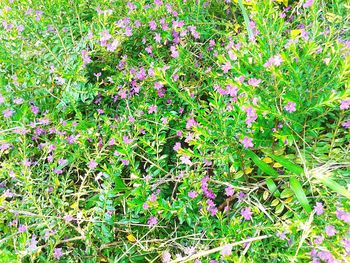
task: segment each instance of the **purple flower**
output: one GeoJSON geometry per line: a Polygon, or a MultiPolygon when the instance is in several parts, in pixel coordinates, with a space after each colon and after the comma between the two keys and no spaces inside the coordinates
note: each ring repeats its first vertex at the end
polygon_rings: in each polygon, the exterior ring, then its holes
{"type": "Polygon", "coordinates": [[[284,108],[287,112],[291,113],[296,111],[296,103],[292,102],[288,102],[286,106],[284,108]]]}
{"type": "Polygon", "coordinates": [[[70,215],[66,215],[62,218],[67,222],[71,222],[74,218],[70,215]]]}
{"type": "Polygon", "coordinates": [[[98,165],[98,164],[95,160],[91,160],[88,165],[88,168],[92,170],[96,168],[98,165]]]}
{"type": "Polygon", "coordinates": [[[151,216],[148,221],[148,224],[150,227],[156,225],[158,223],[158,219],[156,217],[152,216],[151,216]]]}
{"type": "Polygon", "coordinates": [[[180,159],[182,163],[190,166],[192,165],[192,163],[189,157],[185,155],[183,156],[181,156],[180,159]]]}
{"type": "Polygon", "coordinates": [[[316,202],[316,205],[314,206],[314,210],[318,216],[319,215],[320,215],[324,213],[324,208],[322,203],[320,202],[316,202]]]}
{"type": "Polygon", "coordinates": [[[55,248],[54,251],[53,255],[58,261],[60,259],[63,254],[62,252],[62,248],[55,248]]]}
{"type": "Polygon", "coordinates": [[[148,113],[151,114],[156,112],[157,110],[157,105],[151,105],[150,107],[149,105],[148,113]]]}
{"type": "Polygon", "coordinates": [[[122,159],[121,161],[123,165],[128,166],[129,165],[129,161],[125,159],[122,159]]]}
{"type": "Polygon", "coordinates": [[[33,251],[37,249],[37,245],[38,241],[36,239],[36,235],[33,234],[29,243],[28,249],[29,251],[33,251]]]}
{"type": "Polygon", "coordinates": [[[317,255],[321,260],[325,262],[332,263],[334,262],[334,258],[332,254],[328,251],[327,250],[325,251],[319,251],[317,255]]]}
{"type": "Polygon", "coordinates": [[[314,2],[314,0],[306,0],[306,1],[303,5],[304,8],[308,8],[312,6],[314,2]]]}
{"type": "Polygon", "coordinates": [[[19,225],[18,229],[19,233],[22,233],[27,231],[27,227],[24,225],[19,225]]]}
{"type": "Polygon", "coordinates": [[[325,232],[327,235],[328,236],[334,236],[337,232],[337,231],[333,225],[330,225],[325,227],[325,232]]]}
{"type": "Polygon", "coordinates": [[[129,138],[128,136],[123,136],[123,142],[126,144],[131,144],[134,140],[129,138]]]}
{"type": "Polygon", "coordinates": [[[349,128],[350,126],[350,120],[348,120],[342,123],[342,127],[347,128],[349,128]]]}
{"type": "Polygon", "coordinates": [[[180,142],[176,142],[173,148],[176,152],[177,151],[181,149],[181,143],[180,142]]]}
{"type": "Polygon", "coordinates": [[[157,26],[156,22],[154,21],[150,21],[149,24],[150,29],[152,30],[156,30],[157,26]]]}
{"type": "Polygon", "coordinates": [[[171,254],[170,253],[166,251],[167,252],[163,252],[162,257],[162,261],[163,263],[167,263],[171,261],[171,254]]]}
{"type": "Polygon", "coordinates": [[[223,65],[221,66],[221,70],[222,69],[224,73],[226,73],[230,70],[232,69],[231,63],[228,61],[223,65]]]}
{"type": "Polygon", "coordinates": [[[10,118],[14,113],[15,112],[11,109],[10,108],[3,110],[3,113],[2,111],[4,118],[10,118]]]}
{"type": "Polygon", "coordinates": [[[245,207],[247,208],[243,208],[241,211],[241,214],[244,218],[246,220],[251,220],[252,218],[252,214],[254,213],[252,213],[250,208],[249,207],[245,207]]]}
{"type": "Polygon", "coordinates": [[[197,122],[193,119],[195,118],[191,118],[187,120],[186,125],[186,129],[191,129],[189,128],[193,127],[197,125],[197,122]]]}
{"type": "Polygon", "coordinates": [[[159,33],[156,33],[154,38],[157,43],[161,43],[162,38],[161,37],[159,33]]]}
{"type": "Polygon", "coordinates": [[[221,251],[221,255],[224,256],[230,256],[232,253],[232,245],[230,244],[228,244],[224,246],[221,251]]]}
{"type": "Polygon", "coordinates": [[[230,186],[226,188],[225,187],[225,192],[226,196],[230,197],[233,196],[234,192],[234,189],[230,186]]]}
{"type": "Polygon", "coordinates": [[[240,142],[243,144],[244,148],[248,149],[249,148],[253,147],[255,145],[252,143],[253,139],[252,138],[245,136],[243,140],[240,142]]]}
{"type": "Polygon", "coordinates": [[[341,100],[340,109],[341,110],[349,109],[350,105],[350,99],[347,99],[342,101],[341,100]]]}
{"type": "Polygon", "coordinates": [[[321,243],[324,241],[324,237],[321,235],[317,236],[316,236],[314,240],[314,243],[317,245],[323,244],[321,243]]]}
{"type": "Polygon", "coordinates": [[[188,194],[188,196],[192,199],[196,198],[197,197],[197,193],[194,191],[190,191],[188,194]]]}
{"type": "Polygon", "coordinates": [[[336,212],[336,217],[340,220],[344,221],[346,223],[350,224],[350,213],[344,211],[339,209],[337,209],[336,212]]]}
{"type": "Polygon", "coordinates": [[[170,49],[171,53],[171,57],[176,58],[180,57],[179,56],[179,51],[178,51],[176,46],[171,46],[170,49]]]}
{"type": "Polygon", "coordinates": [[[260,79],[252,78],[248,80],[248,85],[255,87],[257,87],[261,82],[261,80],[260,79]]]}
{"type": "Polygon", "coordinates": [[[343,241],[345,250],[347,253],[350,253],[350,239],[344,239],[343,241]]]}

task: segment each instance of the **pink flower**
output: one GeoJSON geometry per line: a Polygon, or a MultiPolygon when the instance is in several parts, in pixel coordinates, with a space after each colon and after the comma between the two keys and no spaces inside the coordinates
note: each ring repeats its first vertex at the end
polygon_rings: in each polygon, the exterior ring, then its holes
{"type": "Polygon", "coordinates": [[[314,0],[306,0],[306,1],[303,5],[304,8],[308,8],[312,6],[314,2],[314,0]]]}
{"type": "Polygon", "coordinates": [[[151,114],[156,112],[157,110],[157,105],[151,105],[148,110],[148,113],[151,114]]]}
{"type": "Polygon", "coordinates": [[[180,159],[182,163],[190,166],[192,165],[192,163],[189,157],[185,155],[183,156],[181,156],[180,159]]]}
{"type": "Polygon", "coordinates": [[[98,164],[95,160],[91,160],[88,165],[88,168],[92,170],[96,168],[98,164]]]}
{"type": "Polygon", "coordinates": [[[150,227],[156,225],[158,223],[158,219],[156,217],[152,216],[151,216],[148,221],[148,224],[150,227]]]}
{"type": "Polygon", "coordinates": [[[244,218],[246,220],[251,220],[252,218],[252,214],[254,213],[252,213],[250,208],[248,207],[249,208],[244,208],[241,210],[241,214],[244,218]]]}
{"type": "Polygon", "coordinates": [[[27,231],[27,227],[24,225],[19,225],[18,229],[19,233],[22,233],[27,231]]]}
{"type": "Polygon", "coordinates": [[[176,46],[171,46],[170,49],[171,53],[171,57],[176,58],[180,57],[179,56],[179,51],[178,51],[176,46]]]}
{"type": "Polygon", "coordinates": [[[232,253],[232,245],[230,244],[228,244],[224,246],[221,251],[221,255],[224,256],[230,256],[232,253]]]}
{"type": "Polygon", "coordinates": [[[291,113],[296,111],[296,103],[292,102],[288,102],[286,106],[284,108],[287,112],[291,113]]]}
{"type": "Polygon", "coordinates": [[[134,140],[129,138],[128,136],[123,136],[123,142],[126,144],[131,144],[134,140]]]}
{"type": "Polygon", "coordinates": [[[190,129],[192,127],[197,125],[197,122],[193,119],[195,118],[191,118],[187,120],[186,125],[186,129],[190,129]]]}
{"type": "Polygon", "coordinates": [[[163,263],[167,263],[171,261],[171,254],[170,253],[166,251],[167,252],[163,252],[162,257],[162,261],[163,263]]]}
{"type": "Polygon", "coordinates": [[[13,110],[8,108],[8,109],[3,110],[3,113],[2,111],[4,118],[10,118],[14,113],[14,111],[13,110]]]}
{"type": "Polygon", "coordinates": [[[234,189],[230,186],[226,188],[225,187],[225,192],[226,196],[230,197],[233,196],[234,192],[234,189]]]}
{"type": "Polygon", "coordinates": [[[62,248],[55,248],[54,251],[53,255],[58,261],[60,259],[63,254],[62,252],[62,248]]]}
{"type": "Polygon", "coordinates": [[[89,63],[92,62],[92,61],[89,55],[88,56],[88,51],[86,50],[82,50],[81,55],[82,55],[83,63],[84,66],[89,63]]]}
{"type": "Polygon", "coordinates": [[[123,165],[128,166],[129,165],[129,161],[125,159],[122,159],[121,161],[123,165]]]}
{"type": "Polygon", "coordinates": [[[149,24],[150,29],[152,30],[156,30],[157,26],[156,22],[154,21],[150,21],[149,24]]]}
{"type": "Polygon", "coordinates": [[[243,140],[242,139],[242,143],[244,147],[245,148],[247,149],[252,147],[255,145],[252,143],[253,139],[252,138],[245,136],[243,140]]]}
{"type": "Polygon", "coordinates": [[[174,147],[172,148],[176,151],[177,151],[181,149],[181,143],[180,142],[176,142],[174,147]]]}
{"type": "Polygon", "coordinates": [[[66,215],[62,218],[67,222],[71,222],[74,218],[70,215],[66,215]]]}
{"type": "Polygon", "coordinates": [[[342,127],[347,128],[349,128],[350,126],[350,120],[348,120],[342,123],[342,127]]]}
{"type": "Polygon", "coordinates": [[[316,205],[314,206],[314,210],[318,216],[319,215],[320,215],[324,213],[324,208],[322,203],[318,202],[316,202],[316,205]]]}
{"type": "Polygon", "coordinates": [[[337,232],[337,231],[333,225],[330,225],[325,227],[325,232],[327,235],[328,236],[334,236],[337,232]]]}
{"type": "Polygon", "coordinates": [[[192,199],[196,198],[198,194],[194,191],[190,191],[188,194],[188,196],[192,199]]]}
{"type": "Polygon", "coordinates": [[[253,87],[257,87],[261,82],[261,80],[260,79],[252,78],[248,80],[248,85],[252,86],[253,87]]]}
{"type": "Polygon", "coordinates": [[[344,248],[347,253],[350,253],[350,239],[345,239],[343,240],[344,246],[344,248]]]}
{"type": "Polygon", "coordinates": [[[223,65],[221,66],[221,70],[222,69],[224,73],[226,73],[230,70],[232,69],[231,63],[228,61],[223,65]]]}
{"type": "Polygon", "coordinates": [[[340,109],[341,110],[349,109],[350,105],[350,99],[347,99],[342,101],[341,100],[340,109]]]}

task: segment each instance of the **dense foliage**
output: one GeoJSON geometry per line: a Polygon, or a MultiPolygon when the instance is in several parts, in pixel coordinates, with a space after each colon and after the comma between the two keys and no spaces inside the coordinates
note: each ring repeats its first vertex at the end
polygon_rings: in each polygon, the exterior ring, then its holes
{"type": "Polygon", "coordinates": [[[0,262],[333,262],[348,262],[350,258],[350,148],[349,143],[350,113],[350,5],[341,0],[290,1],[286,0],[206,0],[129,0],[36,0],[1,0],[0,8],[0,262]]]}

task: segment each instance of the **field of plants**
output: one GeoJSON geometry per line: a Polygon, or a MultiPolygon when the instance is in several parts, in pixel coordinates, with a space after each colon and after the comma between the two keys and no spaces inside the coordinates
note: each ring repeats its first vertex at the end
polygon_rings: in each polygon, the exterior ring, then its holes
{"type": "Polygon", "coordinates": [[[350,263],[350,3],[345,0],[57,0],[0,0],[0,262],[126,262],[200,263],[245,262],[283,262],[350,263]]]}

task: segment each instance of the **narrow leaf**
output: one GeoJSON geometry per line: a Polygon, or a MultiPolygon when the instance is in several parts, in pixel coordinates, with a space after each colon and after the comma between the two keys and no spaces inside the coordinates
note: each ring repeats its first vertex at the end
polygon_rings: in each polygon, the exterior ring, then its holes
{"type": "Polygon", "coordinates": [[[270,157],[279,163],[285,168],[289,171],[297,175],[301,175],[303,172],[303,168],[299,166],[288,160],[287,159],[280,156],[277,156],[272,154],[268,154],[270,157]]]}
{"type": "Polygon", "coordinates": [[[318,180],[325,185],[331,189],[339,194],[344,196],[350,199],[350,192],[343,186],[339,184],[333,180],[327,177],[318,177],[318,180]]]}
{"type": "Polygon", "coordinates": [[[279,175],[276,171],[267,164],[261,160],[260,159],[255,153],[249,150],[246,150],[247,154],[258,167],[265,173],[269,175],[274,177],[278,177],[279,175]]]}
{"type": "Polygon", "coordinates": [[[295,195],[298,200],[303,208],[309,213],[310,213],[312,209],[311,208],[304,191],[300,183],[296,178],[295,176],[291,176],[290,178],[290,182],[291,188],[295,195]]]}

